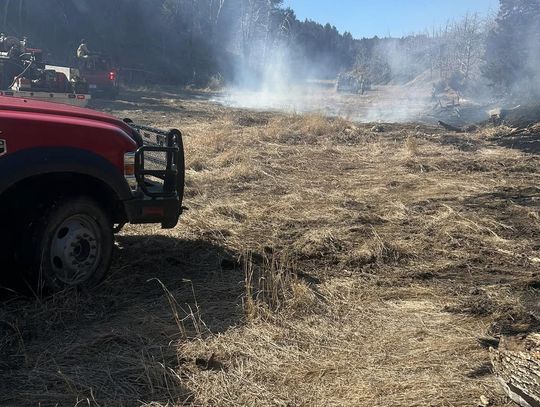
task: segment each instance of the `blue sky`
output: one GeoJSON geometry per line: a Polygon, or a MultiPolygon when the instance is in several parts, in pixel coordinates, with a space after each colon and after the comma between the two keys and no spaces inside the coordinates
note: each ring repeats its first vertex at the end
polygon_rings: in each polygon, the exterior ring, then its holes
{"type": "Polygon", "coordinates": [[[431,28],[441,26],[449,20],[457,20],[468,12],[477,12],[482,15],[498,11],[499,0],[285,0],[283,4],[292,8],[300,20],[311,19],[321,23],[329,22],[341,31],[350,31],[355,38],[378,36],[401,36],[431,28]]]}

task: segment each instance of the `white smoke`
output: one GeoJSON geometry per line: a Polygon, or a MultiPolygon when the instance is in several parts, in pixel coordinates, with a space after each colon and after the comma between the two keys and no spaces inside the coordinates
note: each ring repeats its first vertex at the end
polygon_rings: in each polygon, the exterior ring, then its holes
{"type": "MultiPolygon", "coordinates": [[[[236,70],[236,81],[216,101],[230,106],[260,110],[276,110],[296,113],[315,112],[331,116],[340,116],[360,122],[406,122],[426,119],[437,108],[437,104],[443,109],[448,105],[470,103],[463,95],[448,98],[442,102],[432,97],[434,85],[442,79],[433,60],[437,45],[447,49],[452,45],[437,43],[435,39],[423,34],[400,39],[383,39],[378,42],[372,54],[372,58],[376,63],[384,62],[384,67],[388,70],[390,81],[384,84],[377,84],[363,95],[348,93],[338,93],[335,88],[336,81],[327,79],[328,68],[324,60],[316,64],[308,63],[306,57],[302,63],[297,62],[302,58],[285,43],[274,44],[270,50],[256,49],[252,51],[265,63],[255,69],[241,63],[236,70]]],[[[373,70],[380,69],[378,65],[373,70]]]]}

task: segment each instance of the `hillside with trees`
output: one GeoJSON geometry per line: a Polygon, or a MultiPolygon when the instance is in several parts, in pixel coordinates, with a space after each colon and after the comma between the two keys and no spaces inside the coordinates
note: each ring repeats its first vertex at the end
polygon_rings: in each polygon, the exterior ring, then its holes
{"type": "Polygon", "coordinates": [[[448,84],[456,90],[469,91],[477,96],[480,92],[490,96],[519,99],[533,99],[540,94],[540,11],[540,0],[501,0],[499,11],[495,19],[482,19],[477,15],[467,15],[459,21],[451,22],[445,26],[433,31],[401,38],[376,38],[358,40],[356,48],[357,52],[355,69],[368,77],[373,83],[380,84],[396,83],[403,84],[421,77],[426,82],[437,85],[437,81],[448,84]]]}
{"type": "Polygon", "coordinates": [[[0,10],[0,27],[7,35],[28,36],[31,45],[45,49],[53,60],[67,63],[73,56],[80,40],[84,38],[88,41],[90,49],[111,55],[120,66],[142,68],[155,73],[162,81],[183,84],[190,83],[203,84],[216,74],[234,82],[236,73],[256,75],[278,58],[286,58],[299,77],[316,65],[324,68],[322,74],[332,76],[351,65],[354,59],[353,38],[349,33],[340,34],[335,27],[297,19],[293,11],[282,7],[282,0],[118,0],[113,2],[106,0],[5,0],[0,10]]]}
{"type": "Polygon", "coordinates": [[[310,20],[300,21],[292,10],[283,6],[282,0],[96,0],[5,0],[0,8],[0,29],[8,35],[27,36],[31,45],[46,50],[50,62],[71,64],[80,39],[87,38],[91,50],[109,54],[120,67],[135,68],[150,72],[158,82],[203,86],[212,81],[251,85],[260,83],[264,77],[294,80],[310,77],[325,79],[335,78],[339,72],[355,70],[375,84],[405,84],[418,78],[430,85],[439,82],[463,90],[468,89],[476,93],[480,86],[485,93],[495,90],[498,96],[514,94],[531,96],[540,93],[540,75],[537,68],[540,62],[540,0],[503,0],[496,20],[485,20],[476,15],[468,15],[437,29],[399,38],[375,38],[354,39],[350,33],[341,33],[331,24],[323,25],[310,20]]]}
{"type": "Polygon", "coordinates": [[[445,26],[431,32],[408,36],[401,38],[382,38],[363,39],[358,41],[357,68],[365,71],[374,83],[387,83],[391,81],[405,83],[414,79],[429,69],[430,77],[448,80],[457,74],[465,80],[479,77],[483,57],[487,24],[477,15],[466,15],[461,21],[449,23],[445,26]]]}

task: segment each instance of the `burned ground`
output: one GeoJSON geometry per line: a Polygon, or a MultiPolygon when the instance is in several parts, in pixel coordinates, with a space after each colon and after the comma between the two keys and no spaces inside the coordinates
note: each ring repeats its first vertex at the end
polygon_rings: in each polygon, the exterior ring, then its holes
{"type": "Polygon", "coordinates": [[[159,127],[179,127],[185,132],[187,163],[186,213],[177,228],[165,232],[154,226],[128,226],[117,238],[117,254],[110,277],[93,293],[66,293],[38,299],[5,293],[0,309],[0,403],[8,405],[76,405],[102,405],[299,406],[476,405],[483,395],[495,406],[508,405],[489,369],[487,344],[494,345],[499,334],[531,331],[539,328],[540,200],[538,151],[514,148],[502,142],[513,130],[503,127],[483,128],[471,133],[454,134],[433,126],[416,124],[359,124],[315,114],[301,115],[227,108],[207,101],[206,94],[166,92],[129,92],[116,102],[95,102],[99,109],[159,127]]]}

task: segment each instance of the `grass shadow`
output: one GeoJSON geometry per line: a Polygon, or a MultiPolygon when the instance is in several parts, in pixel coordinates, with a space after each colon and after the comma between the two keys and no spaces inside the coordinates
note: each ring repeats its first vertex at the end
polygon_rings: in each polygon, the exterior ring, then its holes
{"type": "Polygon", "coordinates": [[[116,257],[109,276],[100,286],[90,292],[69,291],[40,299],[19,295],[5,296],[0,304],[0,405],[74,405],[81,400],[88,400],[89,405],[134,405],[143,402],[182,403],[190,399],[189,393],[181,384],[179,369],[182,362],[177,355],[177,345],[182,342],[203,338],[210,333],[221,332],[241,322],[242,314],[239,300],[242,294],[242,272],[237,268],[233,255],[220,246],[201,240],[180,240],[169,236],[118,236],[116,257]]]}

